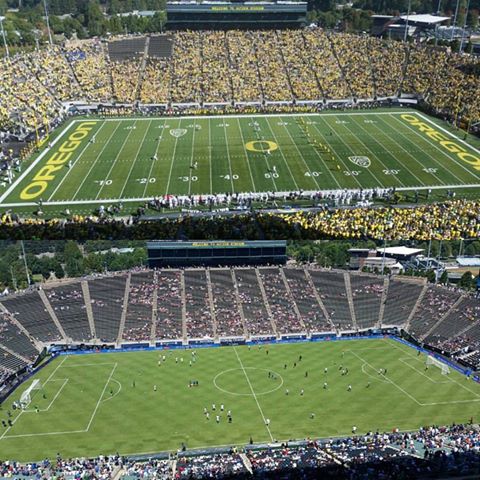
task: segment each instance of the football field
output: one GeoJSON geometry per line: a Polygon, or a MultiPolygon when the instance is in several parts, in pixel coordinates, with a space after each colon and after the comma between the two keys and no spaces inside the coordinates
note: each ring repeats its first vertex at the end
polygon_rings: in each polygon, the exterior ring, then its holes
{"type": "Polygon", "coordinates": [[[0,417],[6,421],[10,410],[13,425],[0,431],[0,449],[3,457],[18,460],[40,460],[60,453],[63,457],[95,456],[101,454],[143,454],[175,450],[183,444],[188,448],[239,445],[286,440],[350,435],[354,425],[358,434],[377,429],[381,431],[410,430],[426,425],[479,421],[480,386],[453,370],[446,376],[435,366],[425,367],[426,356],[394,340],[380,339],[278,345],[222,347],[191,350],[175,350],[60,356],[33,377],[41,380],[42,389],[34,391],[31,402],[25,411],[12,410],[10,405],[27,389],[33,379],[20,386],[1,408],[0,417]],[[188,386],[195,380],[199,386],[188,386]],[[226,418],[230,410],[232,422],[226,418]]]}
{"type": "Polygon", "coordinates": [[[0,187],[0,207],[20,209],[37,205],[76,208],[119,202],[137,205],[153,197],[169,195],[201,195],[231,192],[283,192],[395,187],[400,191],[421,189],[445,190],[468,187],[474,189],[480,187],[480,151],[477,143],[471,144],[456,136],[447,125],[418,112],[394,109],[386,111],[331,112],[322,114],[281,115],[245,115],[200,117],[78,118],[61,127],[28,166],[17,173],[12,183],[0,187]]]}

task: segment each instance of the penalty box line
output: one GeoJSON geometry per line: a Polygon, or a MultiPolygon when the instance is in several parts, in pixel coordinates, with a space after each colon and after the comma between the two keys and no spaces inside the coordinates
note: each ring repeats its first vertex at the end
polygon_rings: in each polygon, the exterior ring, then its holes
{"type": "MultiPolygon", "coordinates": [[[[119,363],[115,363],[104,386],[100,396],[86,428],[82,430],[65,431],[57,432],[46,432],[29,434],[7,435],[6,434],[11,427],[7,429],[0,439],[7,438],[15,438],[28,437],[45,436],[58,435],[80,433],[86,433],[88,432],[95,417],[109,383],[119,363]]],[[[23,410],[16,418],[14,422],[20,417],[23,412],[23,410]]],[[[56,371],[62,364],[60,364],[55,370],[52,374],[53,375],[56,371]]],[[[66,355],[65,359],[68,358],[66,355]]],[[[50,378],[46,381],[50,380],[50,378]]]]}

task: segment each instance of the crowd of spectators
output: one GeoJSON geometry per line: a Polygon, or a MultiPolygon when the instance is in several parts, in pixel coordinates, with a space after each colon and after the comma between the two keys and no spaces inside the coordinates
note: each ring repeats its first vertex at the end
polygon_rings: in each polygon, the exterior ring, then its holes
{"type": "Polygon", "coordinates": [[[402,433],[394,429],[391,433],[370,432],[349,437],[329,440],[307,440],[295,443],[258,447],[251,445],[242,449],[233,448],[222,452],[204,452],[198,453],[181,451],[171,454],[168,458],[137,460],[115,456],[92,459],[75,459],[65,460],[59,457],[55,460],[28,464],[4,461],[0,463],[0,477],[46,478],[68,478],[103,479],[117,478],[132,479],[155,478],[159,480],[175,479],[280,478],[294,478],[311,479],[323,476],[340,479],[370,479],[449,478],[456,476],[478,475],[480,471],[480,430],[478,425],[468,424],[423,427],[416,431],[402,433]]]}
{"type": "Polygon", "coordinates": [[[198,106],[211,103],[256,102],[278,102],[371,99],[407,93],[419,96],[440,113],[452,117],[459,115],[467,121],[480,119],[480,100],[478,94],[478,78],[474,73],[479,60],[469,55],[459,55],[444,48],[435,48],[343,33],[329,33],[317,28],[301,30],[175,32],[173,36],[173,51],[171,55],[159,58],[148,57],[144,64],[141,52],[121,60],[110,60],[106,43],[99,40],[73,41],[61,46],[52,46],[27,53],[17,53],[13,58],[0,60],[0,131],[15,131],[20,135],[61,118],[65,113],[61,102],[75,101],[132,103],[138,100],[148,103],[193,103],[198,106]]]}

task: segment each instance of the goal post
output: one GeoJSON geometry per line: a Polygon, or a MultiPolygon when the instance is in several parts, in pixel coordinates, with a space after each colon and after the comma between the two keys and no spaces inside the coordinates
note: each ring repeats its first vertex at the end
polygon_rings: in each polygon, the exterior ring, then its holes
{"type": "Polygon", "coordinates": [[[442,376],[443,375],[447,375],[451,372],[450,371],[449,367],[445,364],[432,356],[428,355],[426,361],[426,366],[428,366],[432,365],[437,367],[441,369],[442,376]]]}
{"type": "Polygon", "coordinates": [[[20,401],[21,408],[24,409],[28,407],[28,406],[31,402],[32,393],[33,391],[42,389],[42,385],[40,381],[41,380],[35,379],[29,387],[21,394],[20,401]]]}

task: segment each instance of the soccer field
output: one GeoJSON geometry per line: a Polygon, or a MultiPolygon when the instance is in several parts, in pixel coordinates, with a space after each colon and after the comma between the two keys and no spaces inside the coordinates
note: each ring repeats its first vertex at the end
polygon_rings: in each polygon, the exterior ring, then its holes
{"type": "MultiPolygon", "coordinates": [[[[34,377],[42,381],[43,391],[36,391],[27,411],[13,411],[13,427],[1,430],[0,449],[3,457],[20,460],[39,460],[59,453],[63,456],[92,456],[111,453],[130,454],[150,453],[178,449],[184,441],[187,448],[248,444],[250,437],[255,443],[332,436],[349,435],[354,424],[359,434],[370,430],[415,429],[424,425],[477,421],[480,398],[480,386],[455,371],[443,376],[437,366],[425,367],[425,356],[394,340],[381,339],[261,346],[196,349],[196,361],[191,364],[192,350],[167,350],[58,357],[34,377]],[[191,380],[198,380],[199,386],[188,387],[191,380]],[[232,413],[232,424],[227,421],[227,410],[232,413]],[[209,421],[204,413],[205,406],[210,414],[209,421]],[[379,369],[387,369],[386,375],[379,374],[379,369]],[[342,376],[341,368],[348,369],[348,373],[342,376]],[[163,354],[167,359],[157,365],[163,354]]],[[[29,380],[10,397],[0,412],[2,419],[7,420],[7,411],[33,381],[29,380]]]]}
{"type": "Polygon", "coordinates": [[[75,119],[60,129],[51,141],[13,181],[0,190],[0,206],[20,210],[34,206],[41,200],[43,205],[92,211],[93,206],[121,201],[133,206],[156,196],[243,192],[274,192],[396,187],[401,191],[430,188],[445,190],[465,187],[480,188],[480,150],[455,135],[447,126],[417,111],[393,110],[386,111],[331,112],[322,114],[227,116],[156,118],[150,117],[128,118],[87,118],[75,119]]]}

